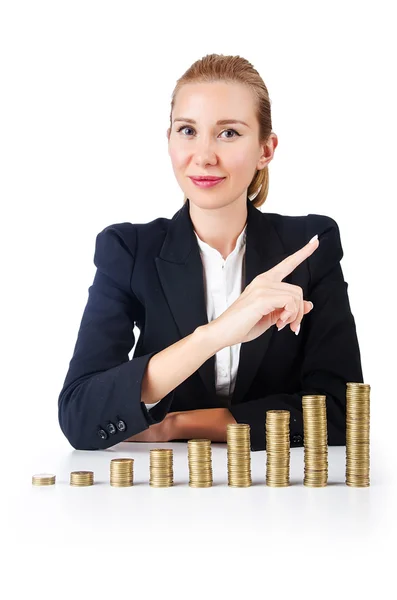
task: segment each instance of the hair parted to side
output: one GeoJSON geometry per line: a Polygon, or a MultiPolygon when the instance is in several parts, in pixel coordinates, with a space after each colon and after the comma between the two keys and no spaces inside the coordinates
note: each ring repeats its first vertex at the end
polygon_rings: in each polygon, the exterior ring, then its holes
{"type": "MultiPolygon", "coordinates": [[[[179,78],[172,94],[170,120],[170,124],[172,128],[172,113],[178,91],[184,84],[206,82],[234,82],[244,84],[251,89],[257,101],[256,115],[259,123],[259,143],[264,145],[272,131],[271,110],[268,89],[258,72],[249,61],[237,55],[209,54],[193,63],[185,73],[179,78]]],[[[267,198],[269,186],[269,176],[268,165],[262,169],[257,171],[249,186],[247,195],[255,207],[261,206],[267,198]]],[[[187,201],[186,195],[183,204],[187,201]]]]}

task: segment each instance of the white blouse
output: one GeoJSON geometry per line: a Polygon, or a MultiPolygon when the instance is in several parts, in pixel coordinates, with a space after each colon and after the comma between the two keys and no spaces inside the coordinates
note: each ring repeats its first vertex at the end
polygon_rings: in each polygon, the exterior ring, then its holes
{"type": "MultiPolygon", "coordinates": [[[[224,260],[219,251],[202,241],[194,230],[198,244],[204,272],[204,287],[208,322],[214,320],[226,310],[242,293],[242,285],[245,278],[246,225],[237,240],[234,250],[224,260]]],[[[218,395],[229,397],[233,394],[238,366],[241,343],[221,349],[215,355],[215,379],[216,391],[218,395]]],[[[160,401],[145,405],[149,410],[160,401]]]]}

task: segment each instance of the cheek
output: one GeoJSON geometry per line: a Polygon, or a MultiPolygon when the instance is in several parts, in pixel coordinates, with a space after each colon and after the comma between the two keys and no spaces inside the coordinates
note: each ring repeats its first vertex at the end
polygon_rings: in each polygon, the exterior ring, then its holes
{"type": "Polygon", "coordinates": [[[186,152],[185,152],[181,149],[171,148],[169,151],[169,155],[171,159],[173,166],[177,169],[181,167],[185,164],[187,159],[186,152]]]}
{"type": "Polygon", "coordinates": [[[252,172],[252,161],[248,160],[246,155],[242,152],[232,157],[228,163],[228,167],[231,173],[232,173],[236,176],[246,176],[247,172],[252,172]]]}
{"type": "Polygon", "coordinates": [[[230,146],[230,152],[224,153],[223,160],[225,166],[228,171],[236,176],[246,177],[247,173],[252,173],[252,166],[254,159],[251,144],[235,144],[233,148],[230,146]]]}

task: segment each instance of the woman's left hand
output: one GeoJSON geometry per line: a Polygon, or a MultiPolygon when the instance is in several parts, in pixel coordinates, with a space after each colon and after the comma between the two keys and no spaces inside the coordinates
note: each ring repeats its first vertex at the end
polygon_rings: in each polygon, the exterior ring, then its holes
{"type": "Polygon", "coordinates": [[[167,413],[164,419],[160,422],[152,425],[147,429],[139,433],[132,436],[124,441],[129,442],[167,442],[174,439],[174,430],[173,426],[175,421],[175,413],[167,413]]]}

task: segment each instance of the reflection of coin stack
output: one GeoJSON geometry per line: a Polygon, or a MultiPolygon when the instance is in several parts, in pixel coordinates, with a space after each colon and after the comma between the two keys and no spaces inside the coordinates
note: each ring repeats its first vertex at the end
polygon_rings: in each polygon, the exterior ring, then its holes
{"type": "Polygon", "coordinates": [[[115,458],[110,461],[110,485],[116,487],[128,487],[133,485],[133,463],[134,459],[130,458],[115,458]]]}
{"type": "Polygon", "coordinates": [[[237,423],[233,424],[227,424],[227,447],[228,485],[232,487],[248,487],[252,485],[251,472],[250,435],[250,428],[249,424],[242,424],[237,423]]]}
{"type": "Polygon", "coordinates": [[[32,485],[39,486],[43,486],[54,485],[55,483],[55,475],[51,474],[38,474],[32,476],[32,485]]]}
{"type": "Polygon", "coordinates": [[[311,487],[323,487],[327,485],[328,475],[328,435],[327,430],[326,399],[326,395],[307,395],[302,397],[304,436],[304,485],[311,487]]]}
{"type": "Polygon", "coordinates": [[[88,486],[93,485],[93,471],[75,471],[70,473],[70,486],[88,486]]]}
{"type": "Polygon", "coordinates": [[[153,487],[169,487],[173,485],[173,449],[150,449],[150,477],[149,484],[153,487]]]}
{"type": "Polygon", "coordinates": [[[192,439],[188,441],[188,455],[189,477],[189,487],[211,487],[213,482],[211,452],[211,440],[207,439],[192,439]]]}
{"type": "Polygon", "coordinates": [[[266,413],[266,484],[273,487],[282,487],[289,486],[290,468],[290,411],[282,410],[268,410],[266,413]]]}
{"type": "Polygon", "coordinates": [[[370,384],[348,382],[346,385],[346,484],[350,486],[359,487],[368,487],[370,484],[369,472],[370,468],[370,384]]]}

